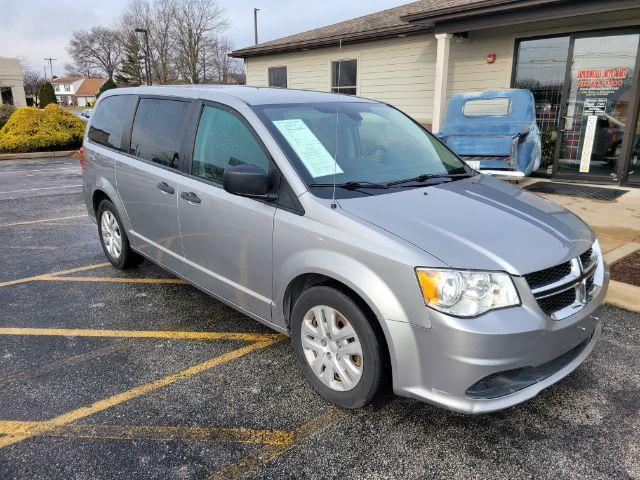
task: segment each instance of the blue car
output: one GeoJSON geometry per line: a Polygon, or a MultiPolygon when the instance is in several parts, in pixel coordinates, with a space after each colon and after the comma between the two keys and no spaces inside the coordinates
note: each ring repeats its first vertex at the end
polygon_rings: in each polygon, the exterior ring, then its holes
{"type": "Polygon", "coordinates": [[[529,175],[540,166],[541,156],[541,141],[540,132],[535,120],[535,104],[533,95],[529,90],[517,89],[506,89],[471,93],[455,94],[449,102],[444,126],[436,135],[473,168],[485,173],[511,177],[521,177],[529,175]]]}

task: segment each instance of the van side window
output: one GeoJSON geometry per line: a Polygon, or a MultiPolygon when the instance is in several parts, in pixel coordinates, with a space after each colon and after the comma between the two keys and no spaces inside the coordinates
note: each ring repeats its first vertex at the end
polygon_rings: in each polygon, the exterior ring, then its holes
{"type": "Polygon", "coordinates": [[[189,102],[173,100],[143,98],[139,102],[132,130],[129,153],[135,156],[158,164],[176,169],[179,168],[181,144],[186,123],[185,116],[189,107],[189,102]]]}
{"type": "Polygon", "coordinates": [[[244,123],[235,115],[225,110],[205,105],[202,112],[197,132],[191,173],[202,178],[222,184],[223,171],[230,166],[249,164],[261,167],[265,172],[269,173],[269,159],[244,123]]]}
{"type": "Polygon", "coordinates": [[[97,109],[94,114],[88,133],[88,139],[93,142],[116,149],[121,150],[121,144],[123,127],[128,124],[133,113],[136,97],[133,95],[118,95],[104,98],[99,104],[97,109]]]}

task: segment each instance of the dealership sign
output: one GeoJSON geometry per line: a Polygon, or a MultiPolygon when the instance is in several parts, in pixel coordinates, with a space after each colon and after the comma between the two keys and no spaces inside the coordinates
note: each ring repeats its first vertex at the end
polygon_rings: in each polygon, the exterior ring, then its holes
{"type": "Polygon", "coordinates": [[[579,69],[577,72],[577,81],[578,90],[589,95],[605,95],[615,91],[624,85],[624,81],[628,77],[629,69],[627,66],[622,68],[592,69],[579,69]]]}

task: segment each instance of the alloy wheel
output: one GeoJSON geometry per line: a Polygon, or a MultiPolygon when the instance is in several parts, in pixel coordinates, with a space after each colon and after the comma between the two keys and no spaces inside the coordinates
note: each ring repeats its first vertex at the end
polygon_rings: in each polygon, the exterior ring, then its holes
{"type": "Polygon", "coordinates": [[[101,231],[104,244],[107,251],[112,258],[117,259],[120,257],[122,250],[122,238],[119,225],[115,217],[111,211],[105,210],[102,215],[101,220],[101,231]]]}

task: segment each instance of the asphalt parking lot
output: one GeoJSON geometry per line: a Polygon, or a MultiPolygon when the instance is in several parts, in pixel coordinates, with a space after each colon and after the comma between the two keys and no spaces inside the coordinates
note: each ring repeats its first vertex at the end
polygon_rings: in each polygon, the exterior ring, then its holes
{"type": "Polygon", "coordinates": [[[315,395],[297,367],[289,341],[145,261],[139,269],[119,273],[104,262],[95,224],[88,219],[80,193],[81,175],[76,159],[0,161],[0,478],[64,479],[71,478],[176,478],[180,479],[291,478],[391,479],[396,478],[640,478],[640,315],[606,306],[599,314],[604,322],[603,337],[588,360],[573,374],[527,403],[499,413],[474,417],[453,413],[412,400],[389,397],[375,405],[354,412],[334,408],[315,395]]]}

